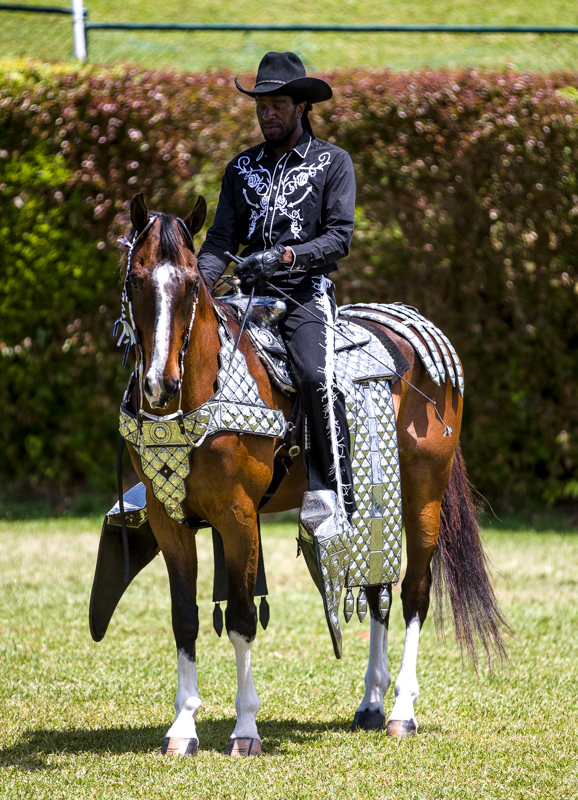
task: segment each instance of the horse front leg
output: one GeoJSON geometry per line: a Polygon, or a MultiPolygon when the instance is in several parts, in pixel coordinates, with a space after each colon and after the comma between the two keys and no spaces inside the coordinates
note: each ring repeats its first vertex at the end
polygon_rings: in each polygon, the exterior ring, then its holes
{"type": "Polygon", "coordinates": [[[238,489],[234,507],[223,510],[219,525],[224,547],[229,587],[229,593],[225,616],[226,629],[235,652],[237,676],[236,715],[236,724],[225,750],[225,754],[244,756],[261,755],[261,739],[255,722],[260,703],[254,683],[251,660],[251,650],[257,628],[257,614],[254,597],[258,560],[258,531],[257,518],[254,503],[238,489]]]}
{"type": "MultiPolygon", "coordinates": [[[[370,642],[368,666],[365,677],[365,694],[355,714],[352,725],[352,729],[374,730],[384,727],[385,722],[384,707],[384,695],[388,691],[391,682],[388,666],[388,638],[389,610],[385,619],[381,617],[379,609],[379,595],[380,587],[371,586],[366,589],[366,593],[371,616],[370,623],[370,642]]],[[[391,586],[389,586],[390,600],[391,605],[391,586]]]]}
{"type": "Polygon", "coordinates": [[[170,583],[172,624],[177,652],[178,686],[175,701],[175,718],[165,737],[161,751],[162,755],[197,755],[199,742],[196,727],[196,716],[202,704],[198,688],[196,653],[196,643],[199,628],[198,609],[196,602],[197,560],[195,531],[186,529],[168,518],[164,509],[156,501],[147,500],[150,521],[162,551],[166,564],[170,583]]]}

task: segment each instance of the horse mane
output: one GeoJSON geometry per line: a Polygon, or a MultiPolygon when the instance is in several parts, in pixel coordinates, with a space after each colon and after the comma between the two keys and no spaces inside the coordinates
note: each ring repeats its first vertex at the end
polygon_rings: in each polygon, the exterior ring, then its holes
{"type": "MultiPolygon", "coordinates": [[[[159,240],[160,258],[164,261],[178,263],[181,250],[183,245],[190,249],[190,243],[184,235],[176,221],[176,217],[172,215],[161,212],[151,210],[149,214],[156,217],[160,221],[159,236],[159,240]]],[[[133,240],[136,233],[134,226],[131,226],[128,239],[133,240]]]]}
{"type": "Polygon", "coordinates": [[[163,261],[166,261],[177,264],[183,243],[190,248],[190,243],[186,240],[181,231],[175,217],[161,212],[151,211],[150,214],[156,216],[160,219],[160,227],[159,238],[160,256],[163,261]]]}
{"type": "MultiPolygon", "coordinates": [[[[183,244],[187,247],[191,247],[190,243],[184,235],[179,224],[173,224],[177,221],[175,216],[161,212],[151,210],[149,214],[158,218],[160,222],[159,235],[159,242],[160,258],[164,261],[168,261],[174,263],[178,262],[181,249],[183,244]]],[[[210,287],[207,287],[213,303],[218,306],[225,316],[233,323],[238,322],[237,315],[228,303],[222,302],[211,294],[210,287]]],[[[132,240],[136,232],[133,226],[131,228],[129,236],[132,240]]],[[[202,273],[198,272],[202,281],[206,286],[202,273]]]]}

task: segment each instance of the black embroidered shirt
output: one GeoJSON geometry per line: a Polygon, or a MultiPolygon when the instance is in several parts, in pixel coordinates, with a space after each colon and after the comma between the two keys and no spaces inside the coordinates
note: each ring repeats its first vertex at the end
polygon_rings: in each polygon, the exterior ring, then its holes
{"type": "Polygon", "coordinates": [[[236,254],[240,246],[244,247],[240,256],[244,257],[279,243],[291,248],[295,254],[294,273],[280,267],[271,281],[286,283],[293,275],[298,281],[303,275],[302,269],[313,275],[327,274],[337,268],[337,261],[348,254],[354,223],[355,197],[355,178],[351,158],[345,151],[305,132],[297,146],[277,160],[266,144],[260,144],[243,152],[230,162],[226,168],[214,222],[199,253],[199,266],[205,279],[212,286],[230,262],[223,252],[236,254]]]}

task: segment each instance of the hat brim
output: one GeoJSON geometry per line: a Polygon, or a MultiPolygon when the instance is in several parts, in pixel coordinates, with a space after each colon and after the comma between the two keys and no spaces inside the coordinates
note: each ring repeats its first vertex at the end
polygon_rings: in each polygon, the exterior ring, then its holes
{"type": "Polygon", "coordinates": [[[268,94],[282,94],[292,96],[297,96],[302,99],[312,103],[322,102],[331,99],[333,93],[329,84],[322,80],[317,78],[307,77],[302,77],[280,85],[279,82],[264,82],[255,87],[251,90],[244,89],[235,77],[235,85],[239,91],[253,98],[268,94]]]}

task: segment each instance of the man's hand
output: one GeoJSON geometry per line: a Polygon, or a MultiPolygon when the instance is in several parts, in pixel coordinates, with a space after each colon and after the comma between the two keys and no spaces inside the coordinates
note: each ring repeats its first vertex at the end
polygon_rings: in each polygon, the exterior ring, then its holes
{"type": "Polygon", "coordinates": [[[244,259],[234,268],[233,273],[239,277],[244,284],[250,287],[257,283],[265,283],[273,275],[286,251],[285,245],[277,244],[267,250],[258,252],[251,255],[244,259]]]}

